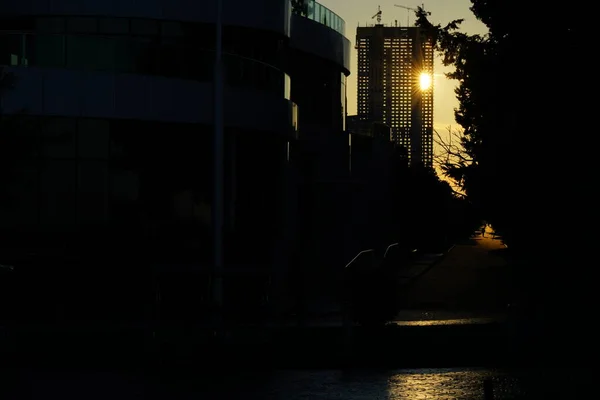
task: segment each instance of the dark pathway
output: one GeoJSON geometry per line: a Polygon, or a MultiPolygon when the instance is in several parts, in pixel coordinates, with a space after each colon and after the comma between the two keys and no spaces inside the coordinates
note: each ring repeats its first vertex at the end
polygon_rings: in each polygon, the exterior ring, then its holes
{"type": "Polygon", "coordinates": [[[397,317],[398,320],[447,320],[469,318],[499,318],[507,314],[510,310],[514,295],[511,282],[511,267],[501,253],[505,248],[500,240],[492,237],[492,233],[487,233],[485,237],[479,235],[464,243],[458,244],[441,260],[421,276],[408,285],[400,289],[398,294],[402,310],[397,317]]]}

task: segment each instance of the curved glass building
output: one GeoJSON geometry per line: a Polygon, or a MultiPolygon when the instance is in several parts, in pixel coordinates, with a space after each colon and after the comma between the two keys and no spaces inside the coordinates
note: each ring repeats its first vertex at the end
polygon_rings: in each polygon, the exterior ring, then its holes
{"type": "MultiPolygon", "coordinates": [[[[130,227],[146,226],[145,231],[164,231],[169,224],[205,223],[210,206],[212,152],[216,1],[155,0],[141,3],[133,0],[27,1],[4,1],[0,1],[0,63],[17,76],[15,88],[3,94],[2,111],[4,115],[22,114],[32,141],[18,179],[30,182],[29,193],[15,194],[19,200],[2,218],[7,228],[69,235],[86,229],[93,233],[114,223],[121,232],[125,219],[130,227]]],[[[331,134],[345,130],[345,78],[349,73],[349,41],[344,36],[344,20],[314,1],[306,1],[307,15],[292,12],[290,0],[223,0],[223,23],[224,119],[225,131],[230,225],[253,224],[251,215],[244,214],[242,203],[270,210],[269,199],[253,200],[256,190],[270,191],[255,180],[253,190],[243,187],[244,176],[270,177],[286,159],[288,142],[302,134],[331,134]]]]}
{"type": "MultiPolygon", "coordinates": [[[[212,263],[212,245],[214,102],[217,1],[159,0],[0,0],[0,66],[16,78],[14,88],[1,91],[2,134],[17,141],[4,182],[6,202],[0,207],[0,233],[5,247],[59,249],[63,252],[95,258],[122,252],[133,258],[172,263],[212,263]]],[[[312,0],[221,0],[224,12],[222,19],[224,149],[224,210],[225,262],[230,265],[274,266],[282,232],[289,218],[290,150],[302,138],[344,134],[346,111],[346,77],[349,73],[350,41],[344,36],[345,22],[336,14],[312,0]]]]}

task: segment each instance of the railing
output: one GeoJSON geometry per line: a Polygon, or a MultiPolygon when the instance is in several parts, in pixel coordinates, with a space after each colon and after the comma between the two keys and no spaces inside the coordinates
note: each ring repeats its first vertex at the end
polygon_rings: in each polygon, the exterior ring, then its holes
{"type": "Polygon", "coordinates": [[[356,318],[356,309],[361,301],[362,288],[359,288],[358,282],[362,280],[361,278],[369,273],[377,264],[375,249],[367,249],[360,252],[349,262],[344,266],[343,289],[343,296],[342,303],[344,319],[344,324],[348,329],[356,318]],[[368,256],[367,265],[361,264],[368,256]]]}
{"type": "Polygon", "coordinates": [[[372,249],[364,250],[358,253],[344,268],[344,300],[343,298],[345,322],[347,329],[354,321],[363,324],[384,324],[397,313],[395,302],[396,283],[395,278],[398,269],[411,263],[414,258],[418,253],[418,249],[410,249],[402,248],[399,243],[392,243],[386,247],[383,254],[377,253],[372,249]],[[366,255],[371,256],[368,260],[366,255]]]}
{"type": "Polygon", "coordinates": [[[392,243],[394,244],[390,244],[386,249],[384,253],[384,259],[385,259],[390,251],[390,250],[399,245],[399,243],[392,243]]]}
{"type": "Polygon", "coordinates": [[[344,269],[347,269],[357,262],[358,259],[365,254],[369,254],[373,255],[374,253],[374,249],[368,249],[360,252],[347,264],[345,265],[344,269]]]}
{"type": "Polygon", "coordinates": [[[382,266],[385,268],[397,268],[405,266],[411,262],[419,252],[418,249],[402,248],[399,243],[391,243],[386,249],[383,256],[382,261],[382,266]]]}
{"type": "Polygon", "coordinates": [[[327,26],[332,29],[345,36],[345,21],[335,13],[326,7],[313,0],[292,0],[292,11],[296,14],[303,16],[327,26]]]}

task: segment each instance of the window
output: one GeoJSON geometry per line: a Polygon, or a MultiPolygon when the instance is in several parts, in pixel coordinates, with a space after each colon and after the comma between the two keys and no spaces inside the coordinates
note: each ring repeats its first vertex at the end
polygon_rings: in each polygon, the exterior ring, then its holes
{"type": "Polygon", "coordinates": [[[77,174],[77,216],[79,222],[85,224],[102,223],[107,219],[108,172],[108,167],[106,162],[102,161],[87,160],[83,160],[79,162],[77,174]]]}
{"type": "Polygon", "coordinates": [[[147,36],[158,35],[159,28],[158,21],[154,20],[144,19],[131,19],[131,35],[142,35],[147,36]]]}
{"type": "Polygon", "coordinates": [[[78,149],[77,153],[79,158],[95,159],[106,159],[108,156],[109,144],[110,124],[108,120],[90,119],[80,119],[78,122],[77,143],[78,149]]]}
{"type": "Polygon", "coordinates": [[[184,77],[185,75],[184,67],[187,65],[184,58],[184,54],[182,46],[179,46],[171,44],[163,44],[158,55],[158,71],[161,75],[170,76],[180,76],[184,77]]]}
{"type": "Polygon", "coordinates": [[[67,33],[96,33],[98,30],[98,24],[96,18],[88,17],[72,17],[67,19],[67,33]]]}
{"type": "MultiPolygon", "coordinates": [[[[20,66],[30,65],[51,68],[69,68],[81,70],[150,74],[203,81],[209,81],[213,78],[214,53],[207,48],[212,48],[214,29],[201,24],[184,24],[166,21],[160,25],[163,38],[147,36],[159,32],[159,22],[155,20],[112,18],[73,17],[68,19],[51,17],[35,19],[37,33],[0,33],[0,64],[20,66]],[[128,35],[130,29],[139,36],[114,36],[120,34],[128,35]],[[197,48],[199,39],[205,42],[206,48],[197,48]]],[[[279,64],[281,53],[277,47],[278,40],[271,42],[271,36],[261,40],[261,35],[252,37],[260,42],[268,42],[274,45],[246,46],[234,49],[237,54],[244,52],[243,56],[227,56],[225,62],[230,74],[232,84],[247,85],[269,89],[288,97],[289,87],[284,73],[254,60],[245,60],[244,57],[259,59],[268,64],[279,64]]],[[[234,32],[236,37],[249,36],[238,29],[234,32]]]]}
{"type": "Polygon", "coordinates": [[[124,38],[113,38],[114,54],[115,60],[114,62],[115,70],[119,72],[130,73],[135,71],[135,58],[132,52],[132,42],[124,38]]]}
{"type": "Polygon", "coordinates": [[[162,36],[169,37],[179,37],[184,36],[184,33],[180,22],[170,21],[165,21],[161,23],[161,32],[162,36]]]}
{"type": "Polygon", "coordinates": [[[63,35],[37,35],[33,37],[34,47],[34,59],[31,64],[47,67],[65,67],[65,39],[63,35]]]}
{"type": "Polygon", "coordinates": [[[98,32],[102,34],[114,34],[125,35],[129,33],[129,19],[123,18],[100,18],[98,22],[98,32]]]}
{"type": "Polygon", "coordinates": [[[75,221],[76,199],[76,183],[77,169],[75,160],[47,160],[42,167],[40,176],[41,180],[40,185],[41,198],[40,207],[40,222],[45,225],[55,225],[62,228],[69,226],[75,221]]]}
{"type": "Polygon", "coordinates": [[[43,136],[42,141],[43,155],[49,158],[74,158],[76,155],[76,120],[68,118],[52,118],[43,122],[43,136]]]}
{"type": "Polygon", "coordinates": [[[67,36],[67,67],[72,68],[88,70],[114,70],[115,66],[115,47],[116,43],[119,39],[95,36],[90,37],[84,36],[67,36]]]}
{"type": "Polygon", "coordinates": [[[21,56],[23,52],[23,41],[26,35],[20,34],[5,34],[0,37],[0,64],[15,66],[20,64],[21,56]]]}
{"type": "Polygon", "coordinates": [[[65,33],[65,19],[57,17],[45,17],[43,18],[38,18],[36,21],[36,31],[46,33],[65,33]]]}
{"type": "Polygon", "coordinates": [[[129,43],[129,49],[131,58],[133,62],[133,73],[148,74],[154,73],[157,69],[158,54],[155,47],[148,41],[141,39],[137,40],[134,40],[129,43]]]}
{"type": "Polygon", "coordinates": [[[185,75],[201,81],[206,80],[210,80],[213,78],[214,70],[214,53],[209,51],[184,51],[185,63],[190,70],[184,71],[187,74],[185,75]]]}

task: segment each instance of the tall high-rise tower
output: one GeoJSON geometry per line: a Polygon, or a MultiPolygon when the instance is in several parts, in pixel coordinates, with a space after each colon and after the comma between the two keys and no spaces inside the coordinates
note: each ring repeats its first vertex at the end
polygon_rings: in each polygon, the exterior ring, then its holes
{"type": "Polygon", "coordinates": [[[359,119],[385,123],[391,127],[391,140],[406,147],[412,165],[421,164],[431,167],[433,163],[433,43],[425,30],[415,27],[391,27],[377,24],[373,26],[357,28],[356,46],[358,51],[358,67],[357,114],[359,119]]]}

